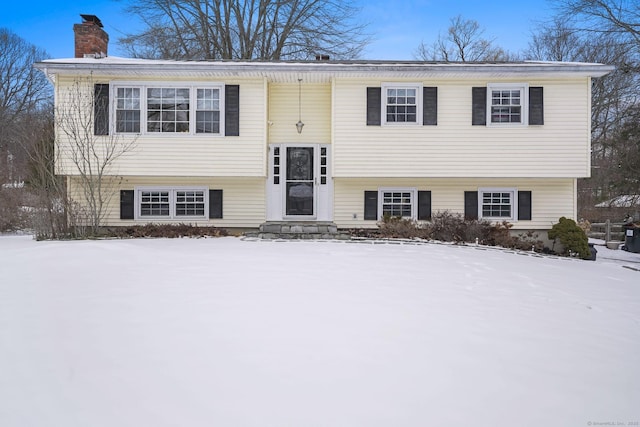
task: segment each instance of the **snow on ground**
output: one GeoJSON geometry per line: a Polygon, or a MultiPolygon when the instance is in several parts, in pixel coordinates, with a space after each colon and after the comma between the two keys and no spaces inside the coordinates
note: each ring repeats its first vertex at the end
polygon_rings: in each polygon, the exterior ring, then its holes
{"type": "Polygon", "coordinates": [[[0,427],[94,426],[412,426],[445,425],[503,426],[579,426],[640,422],[640,272],[626,267],[640,268],[640,255],[600,248],[596,262],[538,256],[494,249],[431,244],[413,245],[331,242],[263,242],[226,238],[36,242],[28,236],[0,236],[0,427]]]}

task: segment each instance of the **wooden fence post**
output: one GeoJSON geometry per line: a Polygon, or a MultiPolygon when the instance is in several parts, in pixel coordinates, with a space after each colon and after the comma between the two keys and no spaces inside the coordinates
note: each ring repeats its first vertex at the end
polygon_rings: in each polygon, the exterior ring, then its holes
{"type": "Polygon", "coordinates": [[[605,243],[609,242],[611,239],[611,226],[610,221],[608,218],[605,223],[605,243]]]}

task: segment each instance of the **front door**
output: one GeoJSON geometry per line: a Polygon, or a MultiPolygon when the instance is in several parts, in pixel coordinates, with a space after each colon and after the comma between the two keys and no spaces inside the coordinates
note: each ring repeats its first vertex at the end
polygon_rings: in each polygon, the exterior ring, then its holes
{"type": "Polygon", "coordinates": [[[290,220],[307,221],[332,221],[332,184],[329,171],[329,145],[317,144],[300,144],[296,145],[278,144],[271,144],[269,148],[269,178],[267,186],[267,220],[274,221],[290,220]]]}
{"type": "Polygon", "coordinates": [[[316,180],[314,155],[315,151],[315,147],[311,146],[301,147],[285,147],[285,183],[286,185],[284,199],[286,217],[307,217],[311,218],[315,217],[315,188],[316,180]]]}

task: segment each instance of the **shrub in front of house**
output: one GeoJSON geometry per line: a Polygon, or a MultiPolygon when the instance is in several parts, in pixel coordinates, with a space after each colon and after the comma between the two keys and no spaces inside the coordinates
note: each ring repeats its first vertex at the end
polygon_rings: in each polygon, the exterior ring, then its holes
{"type": "Polygon", "coordinates": [[[533,232],[524,232],[515,236],[510,230],[512,225],[506,221],[501,223],[492,223],[486,220],[465,220],[462,214],[445,211],[437,211],[428,222],[420,222],[405,218],[385,216],[378,224],[378,229],[370,231],[368,235],[364,235],[360,232],[358,237],[413,238],[458,243],[473,243],[478,242],[479,244],[524,250],[533,250],[539,252],[543,251],[544,247],[543,242],[539,240],[537,234],[533,232]]]}
{"type": "MultiPolygon", "coordinates": [[[[414,220],[400,217],[394,217],[387,215],[378,224],[378,237],[387,238],[427,238],[428,231],[423,226],[423,225],[414,220]]],[[[375,236],[367,236],[370,237],[377,237],[375,236]]]]}
{"type": "Polygon", "coordinates": [[[486,230],[482,230],[484,225],[476,221],[465,221],[463,215],[445,210],[436,212],[425,226],[427,231],[426,238],[434,240],[460,243],[473,241],[481,235],[486,234],[486,230]]]}
{"type": "Polygon", "coordinates": [[[224,229],[206,226],[202,227],[188,224],[161,224],[147,223],[149,224],[124,227],[119,227],[111,229],[108,235],[119,238],[168,238],[191,237],[218,237],[227,236],[228,232],[224,229]]]}
{"type": "Polygon", "coordinates": [[[575,254],[581,258],[586,259],[590,258],[591,254],[588,244],[588,238],[584,230],[573,220],[565,217],[561,217],[558,223],[553,225],[552,229],[548,233],[548,237],[555,242],[559,241],[562,247],[560,254],[570,256],[575,254]]]}

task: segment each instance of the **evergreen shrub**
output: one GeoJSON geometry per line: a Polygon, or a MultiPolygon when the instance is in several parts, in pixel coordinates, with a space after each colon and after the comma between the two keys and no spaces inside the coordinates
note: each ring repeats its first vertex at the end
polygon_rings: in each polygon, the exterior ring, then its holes
{"type": "Polygon", "coordinates": [[[558,223],[553,225],[552,229],[548,233],[549,239],[554,240],[554,245],[558,239],[562,246],[562,250],[561,254],[566,255],[576,254],[583,259],[590,259],[591,253],[588,244],[588,238],[584,230],[573,220],[565,217],[561,217],[558,223]]]}

